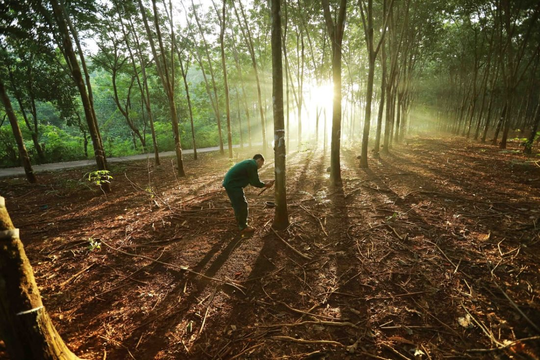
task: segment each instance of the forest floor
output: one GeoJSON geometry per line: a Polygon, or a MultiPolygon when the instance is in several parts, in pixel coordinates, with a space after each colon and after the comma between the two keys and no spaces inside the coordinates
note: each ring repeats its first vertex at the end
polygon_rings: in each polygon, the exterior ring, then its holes
{"type": "MultiPolygon", "coordinates": [[[[278,232],[271,227],[275,210],[264,205],[273,199],[273,190],[246,189],[254,235],[241,238],[227,196],[220,184],[232,161],[217,154],[201,154],[199,160],[185,159],[186,178],[176,178],[171,157],[158,168],[146,160],[112,165],[113,193],[106,195],[83,177],[91,168],[39,174],[39,185],[26,184],[24,177],[1,179],[0,190],[15,225],[19,229],[47,310],[64,340],[79,357],[92,360],[155,359],[539,359],[540,348],[540,157],[524,157],[514,143],[507,150],[458,138],[440,137],[413,137],[378,160],[370,159],[370,169],[359,169],[356,150],[342,150],[342,187],[331,187],[328,179],[329,153],[307,148],[287,156],[287,193],[290,227],[278,232]]],[[[260,172],[261,179],[273,179],[273,162],[269,159],[260,172]]],[[[236,161],[251,156],[247,152],[239,154],[236,161]]]]}

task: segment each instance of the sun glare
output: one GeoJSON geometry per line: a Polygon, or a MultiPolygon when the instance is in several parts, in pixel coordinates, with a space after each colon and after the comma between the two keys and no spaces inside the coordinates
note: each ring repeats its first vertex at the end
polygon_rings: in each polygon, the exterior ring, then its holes
{"type": "Polygon", "coordinates": [[[318,106],[325,106],[331,103],[333,98],[333,88],[331,84],[325,83],[317,85],[315,84],[307,89],[309,93],[309,97],[311,98],[311,102],[318,106]]]}

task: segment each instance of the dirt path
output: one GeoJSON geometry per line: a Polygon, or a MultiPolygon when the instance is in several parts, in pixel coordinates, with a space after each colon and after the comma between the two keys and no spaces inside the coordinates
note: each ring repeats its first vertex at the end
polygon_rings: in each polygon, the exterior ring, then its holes
{"type": "MultiPolygon", "coordinates": [[[[57,163],[52,163],[40,165],[33,165],[34,174],[40,173],[48,171],[53,171],[78,168],[82,167],[95,166],[95,162],[94,158],[89,160],[84,160],[72,161],[57,163]]],[[[141,154],[122,157],[111,157],[107,158],[107,163],[117,163],[128,162],[138,160],[154,160],[154,154],[141,154]]],[[[17,167],[13,168],[6,168],[0,169],[0,178],[20,176],[24,176],[25,172],[23,167],[17,167]]],[[[219,151],[219,147],[211,147],[207,148],[196,149],[198,153],[202,153],[219,151]]],[[[159,152],[160,159],[176,156],[175,151],[159,152]]],[[[193,155],[193,149],[186,149],[182,151],[184,155],[193,155]]],[[[238,148],[238,145],[234,145],[233,148],[238,148]]]]}
{"type": "MultiPolygon", "coordinates": [[[[331,187],[328,182],[329,157],[320,150],[307,150],[288,155],[288,205],[291,224],[286,231],[275,232],[270,228],[274,210],[263,205],[274,197],[269,191],[257,197],[257,189],[249,189],[250,216],[257,231],[250,239],[238,236],[228,200],[219,183],[232,162],[213,154],[203,154],[201,161],[186,160],[189,177],[176,180],[170,163],[156,169],[145,161],[113,165],[113,193],[105,198],[99,190],[81,181],[82,169],[44,175],[40,185],[28,185],[20,179],[0,180],[0,192],[7,200],[9,211],[21,233],[47,308],[58,328],[76,354],[87,359],[351,359],[535,358],[539,354],[540,294],[540,168],[527,157],[458,139],[416,138],[379,160],[372,160],[368,170],[358,169],[357,151],[344,150],[342,160],[343,187],[331,187]]],[[[272,164],[262,170],[261,178],[273,177],[272,164]]]]}

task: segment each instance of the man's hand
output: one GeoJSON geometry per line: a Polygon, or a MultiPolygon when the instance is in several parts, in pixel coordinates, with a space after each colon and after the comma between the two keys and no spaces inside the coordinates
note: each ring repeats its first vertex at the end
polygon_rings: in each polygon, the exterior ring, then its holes
{"type": "Polygon", "coordinates": [[[267,182],[265,182],[265,188],[269,188],[273,186],[275,182],[275,180],[271,180],[267,182]]]}

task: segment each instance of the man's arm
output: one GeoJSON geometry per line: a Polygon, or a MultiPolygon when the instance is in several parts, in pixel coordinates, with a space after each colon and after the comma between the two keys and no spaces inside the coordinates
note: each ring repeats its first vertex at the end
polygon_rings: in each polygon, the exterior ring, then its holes
{"type": "Polygon", "coordinates": [[[260,188],[262,188],[266,186],[266,184],[260,181],[258,174],[257,168],[256,164],[254,167],[250,166],[248,173],[249,177],[249,181],[250,185],[260,188]]]}

